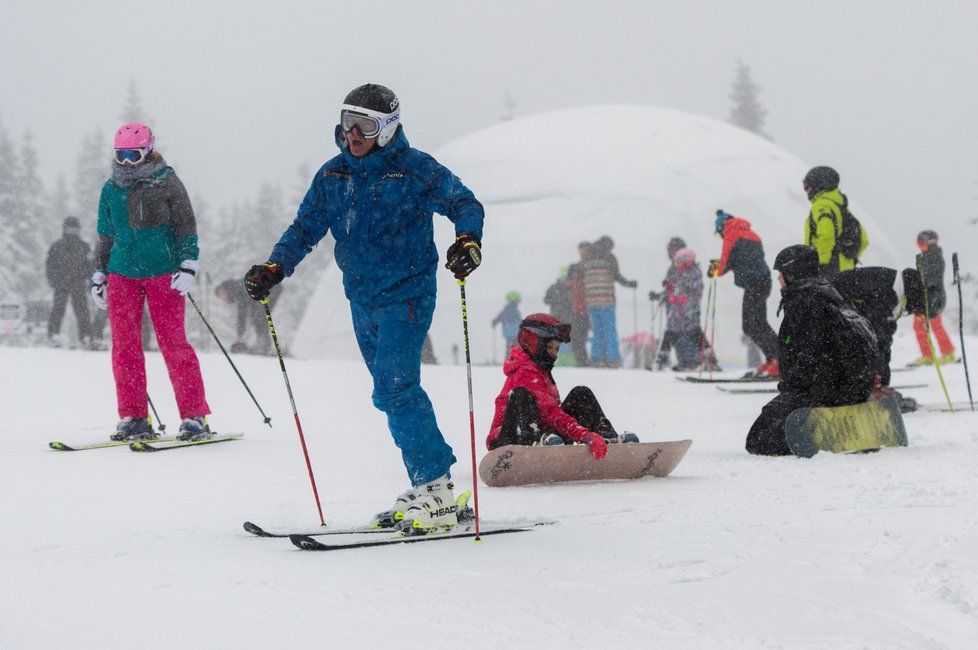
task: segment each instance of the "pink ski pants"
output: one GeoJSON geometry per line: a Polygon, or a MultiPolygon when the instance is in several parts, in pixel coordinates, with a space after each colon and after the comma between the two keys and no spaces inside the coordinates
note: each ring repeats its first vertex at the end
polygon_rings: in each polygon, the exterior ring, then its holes
{"type": "Polygon", "coordinates": [[[111,273],[108,283],[108,302],[112,341],[112,362],[117,394],[119,417],[147,417],[148,411],[145,362],[142,345],[142,320],[145,300],[157,337],[158,345],[165,362],[182,419],[205,416],[211,412],[205,398],[203,382],[197,357],[185,335],[185,298],[170,287],[170,275],[162,275],[146,278],[131,278],[111,273]]]}

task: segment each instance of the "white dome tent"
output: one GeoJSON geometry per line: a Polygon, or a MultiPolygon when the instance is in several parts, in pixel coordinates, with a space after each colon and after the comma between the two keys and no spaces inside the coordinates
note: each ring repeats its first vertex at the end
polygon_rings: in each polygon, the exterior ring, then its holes
{"type": "MultiPolygon", "coordinates": [[[[763,240],[769,265],[782,247],[802,241],[808,204],[800,183],[809,165],[763,138],[725,123],[678,111],[646,106],[611,105],[574,108],[539,114],[498,124],[454,141],[434,154],[472,189],[485,206],[484,262],[467,284],[473,363],[490,362],[495,344],[497,362],[504,357],[498,332],[491,331],[490,321],[503,306],[506,291],[520,290],[522,314],[546,310],[541,298],[564,266],[577,260],[577,242],[612,236],[623,276],[639,280],[637,292],[639,330],[650,326],[649,290],[659,290],[668,264],[665,248],[670,236],[682,236],[696,253],[703,269],[720,251],[721,241],[713,235],[715,213],[718,207],[750,221],[763,240]]],[[[327,270],[307,309],[293,351],[300,357],[340,359],[360,358],[337,268],[327,270]]],[[[430,336],[440,363],[451,363],[453,343],[462,348],[459,290],[450,273],[440,268],[438,304],[430,336]]],[[[719,280],[717,351],[722,361],[743,363],[745,356],[740,327],[740,292],[728,274],[719,280]]],[[[885,264],[894,259],[892,245],[869,215],[858,207],[858,188],[853,188],[853,211],[867,230],[871,241],[864,263],[885,264]]],[[[617,315],[620,338],[633,332],[633,291],[619,286],[617,315]]],[[[438,250],[444,251],[454,238],[449,219],[435,215],[438,250]]],[[[769,318],[774,328],[778,294],[776,283],[769,304],[769,318]]],[[[842,190],[847,192],[844,168],[842,190]]]]}

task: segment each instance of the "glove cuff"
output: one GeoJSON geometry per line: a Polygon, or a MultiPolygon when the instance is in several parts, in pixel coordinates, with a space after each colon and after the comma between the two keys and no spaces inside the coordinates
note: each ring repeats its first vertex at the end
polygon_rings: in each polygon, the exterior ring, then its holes
{"type": "Polygon", "coordinates": [[[105,284],[107,280],[107,277],[105,273],[101,271],[95,271],[92,276],[91,279],[93,285],[98,285],[105,284]]]}
{"type": "Polygon", "coordinates": [[[197,260],[184,260],[180,265],[179,271],[190,274],[195,276],[199,265],[197,260]]]}

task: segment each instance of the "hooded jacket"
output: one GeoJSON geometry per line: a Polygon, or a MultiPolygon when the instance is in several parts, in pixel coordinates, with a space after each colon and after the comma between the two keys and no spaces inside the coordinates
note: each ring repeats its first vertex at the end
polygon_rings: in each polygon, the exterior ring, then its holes
{"type": "Polygon", "coordinates": [[[499,436],[510,393],[515,389],[522,387],[529,391],[535,399],[541,415],[541,424],[544,430],[555,432],[565,439],[574,442],[579,442],[590,431],[582,426],[571,416],[562,410],[560,396],[551,374],[536,364],[521,347],[513,346],[503,368],[506,379],[502,388],[495,401],[495,412],[486,442],[487,448],[491,449],[494,442],[499,436]]]}
{"type": "Polygon", "coordinates": [[[341,153],[324,164],[318,171],[298,210],[297,216],[275,246],[268,260],[280,265],[286,276],[290,276],[297,265],[327,233],[331,232],[336,242],[334,257],[343,274],[344,290],[349,299],[368,307],[380,307],[414,298],[435,295],[439,255],[433,239],[433,213],[446,215],[455,225],[456,236],[468,232],[481,240],[485,210],[473,194],[454,174],[428,154],[410,147],[402,126],[387,147],[376,148],[361,159],[350,154],[341,127],[337,125],[334,137],[341,153]]]}
{"type": "Polygon", "coordinates": [[[770,281],[771,273],[765,260],[762,240],[751,228],[751,224],[747,220],[734,217],[725,222],[723,228],[723,246],[718,265],[718,275],[723,275],[729,271],[733,272],[736,286],[743,288],[747,286],[770,281]]]}
{"type": "MultiPolygon", "coordinates": [[[[834,271],[846,271],[855,268],[856,261],[835,251],[837,237],[841,236],[843,223],[842,206],[848,206],[848,198],[836,188],[817,193],[812,198],[809,216],[806,220],[804,240],[805,245],[815,248],[819,255],[819,263],[821,267],[830,267],[834,271]],[[814,222],[814,236],[812,226],[814,222]]],[[[860,256],[866,248],[869,242],[865,228],[861,228],[861,242],[859,250],[860,256]]]]}
{"type": "Polygon", "coordinates": [[[916,256],[916,263],[926,296],[927,313],[931,319],[941,315],[946,305],[947,296],[944,284],[945,264],[942,250],[938,244],[929,244],[926,250],[916,256]]]}

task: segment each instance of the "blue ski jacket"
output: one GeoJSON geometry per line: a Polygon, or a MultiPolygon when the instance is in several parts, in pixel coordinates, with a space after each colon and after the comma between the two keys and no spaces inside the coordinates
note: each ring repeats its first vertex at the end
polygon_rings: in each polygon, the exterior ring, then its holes
{"type": "Polygon", "coordinates": [[[484,216],[483,207],[473,194],[454,174],[428,154],[410,147],[402,127],[387,146],[358,159],[350,154],[338,124],[334,135],[341,154],[325,163],[317,173],[299,208],[296,218],[273,249],[269,261],[279,264],[287,277],[293,273],[296,266],[329,231],[336,240],[334,259],[343,273],[344,290],[348,299],[369,307],[379,307],[436,293],[436,273],[440,257],[433,240],[433,212],[447,216],[454,223],[456,234],[469,233],[481,239],[484,216]]]}

